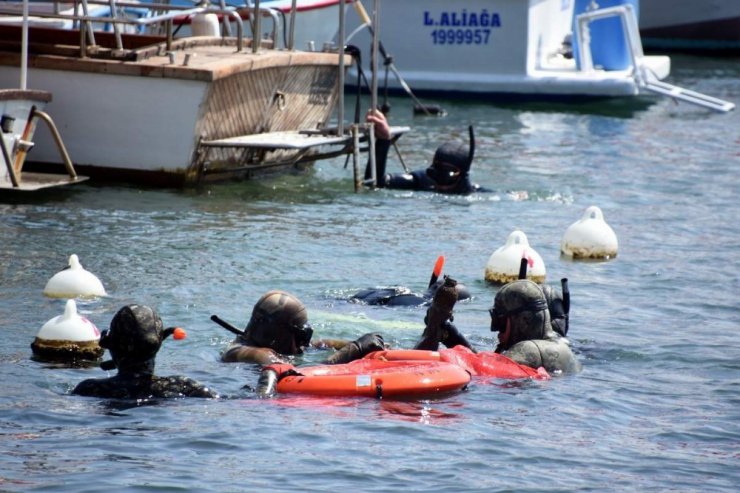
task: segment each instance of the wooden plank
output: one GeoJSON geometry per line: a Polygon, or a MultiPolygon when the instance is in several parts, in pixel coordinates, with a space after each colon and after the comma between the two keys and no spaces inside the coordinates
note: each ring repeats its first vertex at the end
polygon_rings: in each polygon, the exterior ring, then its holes
{"type": "MultiPolygon", "coordinates": [[[[307,149],[327,145],[346,145],[352,142],[351,135],[338,136],[319,133],[315,131],[281,131],[239,136],[230,138],[202,141],[201,145],[207,147],[234,147],[276,149],[307,149]]],[[[408,131],[410,127],[392,127],[390,134],[394,137],[408,131]]]]}
{"type": "Polygon", "coordinates": [[[66,174],[38,173],[32,172],[23,172],[20,181],[19,187],[15,187],[8,183],[0,183],[0,189],[22,191],[34,191],[47,188],[63,186],[75,184],[88,180],[88,177],[78,175],[74,180],[70,176],[66,174]]]}
{"type": "Polygon", "coordinates": [[[278,132],[273,132],[241,136],[201,142],[201,146],[212,147],[236,147],[253,148],[276,149],[308,149],[324,145],[345,145],[351,142],[351,136],[341,136],[331,135],[311,134],[299,131],[282,131],[278,132]]]}

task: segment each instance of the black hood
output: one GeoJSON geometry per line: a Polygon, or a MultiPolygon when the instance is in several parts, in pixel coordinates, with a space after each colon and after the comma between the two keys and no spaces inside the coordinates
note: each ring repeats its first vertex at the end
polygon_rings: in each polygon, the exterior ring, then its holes
{"type": "Polygon", "coordinates": [[[427,170],[427,175],[438,183],[444,185],[453,183],[458,180],[467,176],[470,170],[474,156],[475,148],[475,142],[473,126],[469,126],[469,142],[467,146],[461,143],[446,143],[440,146],[436,151],[432,164],[427,170]],[[459,175],[455,176],[451,174],[455,168],[459,171],[459,175]]]}

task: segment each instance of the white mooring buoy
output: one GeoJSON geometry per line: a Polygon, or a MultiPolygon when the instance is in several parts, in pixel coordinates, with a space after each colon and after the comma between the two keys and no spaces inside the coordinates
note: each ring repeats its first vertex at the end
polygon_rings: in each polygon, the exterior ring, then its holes
{"type": "Polygon", "coordinates": [[[570,225],[565,232],[561,241],[561,253],[575,259],[610,259],[616,257],[618,248],[617,236],[611,227],[605,222],[601,209],[595,205],[587,208],[580,220],[570,225]]]}
{"type": "Polygon", "coordinates": [[[81,298],[102,297],[107,295],[105,290],[100,280],[93,274],[82,267],[76,254],[72,254],[69,259],[69,267],[57,273],[49,279],[44,289],[43,294],[49,297],[56,298],[81,298]]]}
{"type": "Polygon", "coordinates": [[[514,230],[507,238],[506,243],[492,253],[486,265],[484,277],[486,281],[498,284],[504,284],[518,279],[522,258],[528,259],[526,278],[537,283],[544,283],[546,275],[546,268],[540,255],[531,247],[525,234],[519,230],[514,230]]]}
{"type": "Polygon", "coordinates": [[[104,350],[99,346],[100,332],[91,321],[77,313],[76,302],[72,299],[68,299],[66,304],[64,313],[49,320],[41,328],[31,345],[34,355],[41,359],[55,361],[75,361],[86,360],[93,361],[99,359],[103,354],[104,350]]]}

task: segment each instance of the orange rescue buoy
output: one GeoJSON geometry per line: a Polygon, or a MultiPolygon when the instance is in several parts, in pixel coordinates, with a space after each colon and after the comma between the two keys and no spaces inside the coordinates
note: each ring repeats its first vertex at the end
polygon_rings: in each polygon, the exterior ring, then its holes
{"type": "Polygon", "coordinates": [[[392,361],[370,358],[357,360],[346,364],[330,365],[321,365],[297,368],[290,365],[274,365],[279,377],[276,391],[284,393],[296,393],[327,396],[411,397],[430,396],[463,390],[470,380],[470,374],[460,366],[439,361],[404,360],[392,361]]]}

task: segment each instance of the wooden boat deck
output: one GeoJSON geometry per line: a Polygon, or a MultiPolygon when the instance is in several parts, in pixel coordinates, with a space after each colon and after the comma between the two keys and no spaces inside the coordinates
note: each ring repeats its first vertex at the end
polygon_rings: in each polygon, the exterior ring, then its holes
{"type": "MultiPolygon", "coordinates": [[[[128,34],[122,36],[124,50],[116,50],[112,33],[96,33],[96,45],[90,48],[88,56],[80,57],[79,31],[34,27],[29,42],[29,66],[45,69],[192,80],[211,82],[245,71],[296,66],[324,66],[336,68],[338,57],[336,53],[290,51],[265,49],[254,53],[249,49],[250,41],[246,39],[244,49],[238,52],[235,38],[207,37],[193,37],[173,40],[168,51],[166,47],[167,38],[163,36],[128,34]]],[[[0,65],[19,65],[20,59],[21,27],[12,25],[0,25],[0,65]]],[[[344,60],[348,67],[353,61],[347,54],[344,60]]]]}

